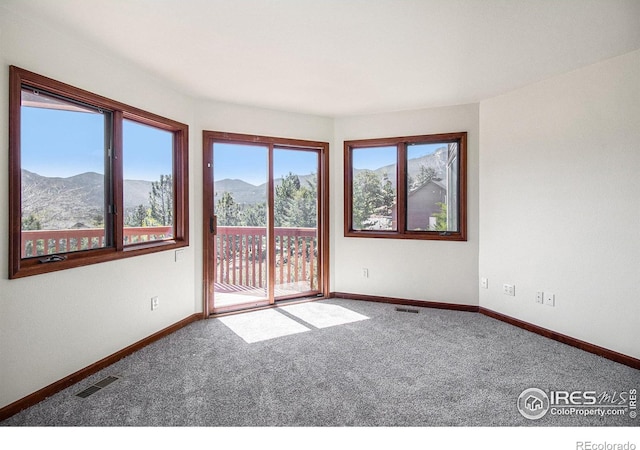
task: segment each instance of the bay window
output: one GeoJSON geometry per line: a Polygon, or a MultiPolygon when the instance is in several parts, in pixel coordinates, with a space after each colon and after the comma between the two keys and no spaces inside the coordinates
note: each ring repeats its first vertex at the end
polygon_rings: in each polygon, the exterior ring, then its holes
{"type": "Polygon", "coordinates": [[[32,275],[136,255],[186,246],[188,242],[187,180],[188,126],[12,66],[10,70],[9,174],[10,186],[10,278],[32,275]]]}

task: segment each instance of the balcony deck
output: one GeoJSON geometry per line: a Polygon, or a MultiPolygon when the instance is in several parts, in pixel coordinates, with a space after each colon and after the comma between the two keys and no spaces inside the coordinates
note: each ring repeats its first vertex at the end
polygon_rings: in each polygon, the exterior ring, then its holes
{"type": "MultiPolygon", "coordinates": [[[[214,282],[214,288],[215,292],[214,296],[216,308],[222,308],[247,303],[263,301],[267,299],[266,289],[248,286],[241,286],[222,283],[214,282]]],[[[294,282],[283,285],[276,285],[274,289],[274,294],[275,298],[282,297],[289,297],[310,291],[308,283],[302,282],[294,282]]]]}

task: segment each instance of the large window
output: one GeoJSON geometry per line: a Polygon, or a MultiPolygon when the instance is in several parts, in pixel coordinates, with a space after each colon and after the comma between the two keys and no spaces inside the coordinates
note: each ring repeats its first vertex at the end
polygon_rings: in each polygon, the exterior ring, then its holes
{"type": "Polygon", "coordinates": [[[188,245],[187,206],[187,125],[182,124],[99,96],[12,66],[10,72],[10,275],[11,279],[188,245]]]}
{"type": "Polygon", "coordinates": [[[350,141],[345,141],[345,236],[447,240],[466,241],[466,132],[445,134],[350,141]]]}

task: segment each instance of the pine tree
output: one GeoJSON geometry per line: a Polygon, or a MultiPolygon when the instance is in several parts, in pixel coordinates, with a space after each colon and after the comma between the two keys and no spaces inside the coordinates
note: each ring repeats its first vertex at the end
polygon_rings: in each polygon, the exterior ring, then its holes
{"type": "Polygon", "coordinates": [[[433,167],[428,167],[423,164],[420,167],[420,171],[417,176],[414,182],[410,185],[411,189],[416,189],[426,184],[435,178],[437,174],[433,167]]]}
{"type": "Polygon", "coordinates": [[[41,223],[37,217],[33,214],[29,214],[28,218],[23,218],[22,221],[22,230],[38,230],[42,229],[41,223]]]}
{"type": "Polygon", "coordinates": [[[152,182],[152,189],[149,195],[150,213],[151,217],[158,225],[165,226],[173,225],[173,188],[172,175],[161,175],[159,181],[152,182]]]}
{"type": "Polygon", "coordinates": [[[126,221],[126,225],[132,227],[141,227],[146,226],[147,221],[149,213],[147,209],[144,205],[140,204],[132,211],[127,215],[126,221]]]}
{"type": "Polygon", "coordinates": [[[218,201],[216,205],[216,213],[218,220],[218,226],[236,226],[240,225],[240,213],[238,205],[233,198],[232,194],[229,192],[224,192],[222,196],[218,201]]]}
{"type": "Polygon", "coordinates": [[[447,204],[440,202],[436,203],[441,208],[440,212],[431,215],[436,218],[435,231],[448,231],[447,218],[447,204]]]}
{"type": "Polygon", "coordinates": [[[307,186],[302,186],[295,192],[292,204],[292,210],[290,214],[292,222],[291,226],[300,227],[308,227],[313,228],[317,226],[317,180],[315,176],[307,181],[307,186]]]}
{"type": "Polygon", "coordinates": [[[364,170],[357,173],[353,182],[352,205],[352,217],[354,229],[367,229],[371,225],[369,222],[372,217],[376,216],[389,217],[392,213],[396,194],[390,179],[388,178],[387,174],[383,174],[382,178],[373,171],[364,170]]]}
{"type": "Polygon", "coordinates": [[[296,226],[294,223],[293,213],[294,197],[301,187],[300,181],[298,176],[290,172],[287,176],[284,177],[279,185],[275,187],[274,212],[274,222],[276,227],[287,227],[296,226]]]}
{"type": "Polygon", "coordinates": [[[239,213],[240,220],[239,221],[241,226],[258,227],[266,227],[266,219],[267,215],[265,203],[257,203],[244,206],[239,213]]]}

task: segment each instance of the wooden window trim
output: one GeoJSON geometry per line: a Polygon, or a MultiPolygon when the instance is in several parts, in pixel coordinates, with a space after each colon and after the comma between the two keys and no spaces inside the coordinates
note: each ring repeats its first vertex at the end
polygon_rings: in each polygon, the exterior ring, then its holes
{"type": "Polygon", "coordinates": [[[14,66],[10,66],[9,111],[9,278],[13,279],[157,252],[189,246],[188,224],[188,125],[116,101],[14,66]],[[77,251],[64,254],[67,259],[53,263],[41,264],[38,258],[22,258],[21,239],[22,213],[21,194],[21,148],[20,144],[21,108],[21,90],[24,85],[69,99],[111,111],[113,115],[112,132],[113,165],[110,188],[113,193],[113,200],[116,210],[113,220],[113,247],[77,251]],[[124,118],[172,132],[174,136],[173,163],[174,197],[174,235],[172,239],[153,241],[147,243],[123,246],[124,213],[123,202],[122,122],[124,118]]]}
{"type": "Polygon", "coordinates": [[[344,141],[344,237],[429,240],[456,241],[467,241],[467,132],[455,132],[438,134],[355,140],[344,141]],[[459,229],[455,232],[425,231],[406,230],[407,180],[406,154],[408,145],[415,144],[442,143],[459,142],[458,159],[458,213],[459,229]],[[353,167],[352,162],[353,150],[358,148],[387,147],[395,146],[397,150],[396,179],[397,230],[384,231],[376,230],[354,230],[352,221],[353,215],[353,167]]]}

